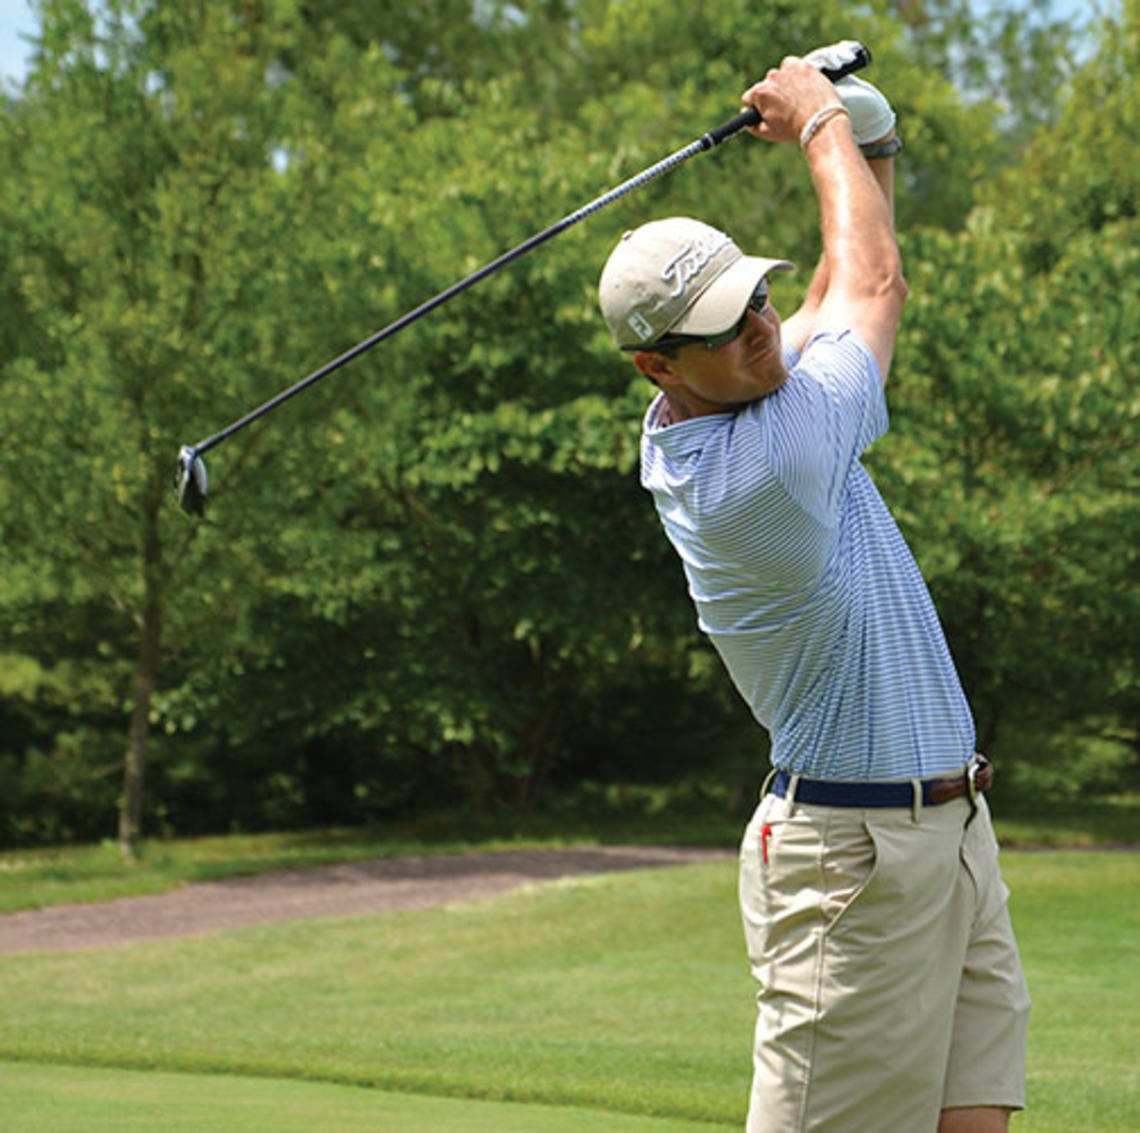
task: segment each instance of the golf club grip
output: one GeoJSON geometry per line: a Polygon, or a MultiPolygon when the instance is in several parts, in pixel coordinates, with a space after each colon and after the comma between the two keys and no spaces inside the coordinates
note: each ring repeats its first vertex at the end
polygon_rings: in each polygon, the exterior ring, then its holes
{"type": "MultiPolygon", "coordinates": [[[[707,133],[702,140],[707,142],[708,146],[715,146],[744,129],[759,124],[761,120],[759,112],[753,107],[749,107],[734,118],[707,133]]],[[[859,44],[852,60],[838,68],[820,68],[822,74],[833,83],[846,76],[864,68],[870,64],[872,57],[870,51],[865,45],[859,44]]]]}

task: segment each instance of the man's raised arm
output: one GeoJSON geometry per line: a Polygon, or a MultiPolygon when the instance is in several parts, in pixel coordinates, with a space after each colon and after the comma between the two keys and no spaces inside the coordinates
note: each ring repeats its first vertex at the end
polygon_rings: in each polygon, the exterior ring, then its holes
{"type": "MultiPolygon", "coordinates": [[[[767,140],[799,143],[804,149],[819,202],[824,253],[802,308],[787,321],[786,339],[801,349],[815,332],[852,328],[866,343],[878,361],[885,382],[906,290],[893,226],[893,171],[890,159],[866,160],[855,139],[850,116],[837,90],[812,65],[792,56],[744,94],[744,101],[758,110],[764,120],[751,132],[767,140]]],[[[892,138],[894,129],[876,141],[892,138]]]]}

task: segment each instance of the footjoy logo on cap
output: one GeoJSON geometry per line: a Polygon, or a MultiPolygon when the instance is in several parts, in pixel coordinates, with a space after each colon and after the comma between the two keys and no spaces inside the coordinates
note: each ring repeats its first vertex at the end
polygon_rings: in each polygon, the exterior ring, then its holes
{"type": "Polygon", "coordinates": [[[648,341],[656,336],[655,328],[643,315],[635,311],[627,318],[627,324],[641,341],[648,341]]]}
{"type": "Polygon", "coordinates": [[[722,248],[733,243],[730,237],[723,233],[711,229],[708,234],[697,239],[684,248],[663,267],[661,274],[662,281],[671,287],[670,297],[675,298],[681,295],[688,283],[695,279],[709,262],[722,248]]]}

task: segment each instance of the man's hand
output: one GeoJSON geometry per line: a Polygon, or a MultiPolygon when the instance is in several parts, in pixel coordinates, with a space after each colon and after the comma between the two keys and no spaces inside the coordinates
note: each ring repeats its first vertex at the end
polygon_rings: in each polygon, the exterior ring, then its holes
{"type": "Polygon", "coordinates": [[[756,137],[771,141],[798,143],[804,127],[816,113],[830,106],[842,106],[837,87],[824,77],[816,66],[798,57],[788,56],[778,69],[770,70],[762,81],[756,84],[742,95],[742,103],[755,108],[761,115],[761,122],[748,130],[756,137]]]}

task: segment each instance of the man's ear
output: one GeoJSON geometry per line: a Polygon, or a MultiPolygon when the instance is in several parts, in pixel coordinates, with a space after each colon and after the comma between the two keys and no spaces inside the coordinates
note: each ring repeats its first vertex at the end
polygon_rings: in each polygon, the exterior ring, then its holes
{"type": "Polygon", "coordinates": [[[649,351],[635,351],[632,356],[635,366],[656,385],[663,388],[676,383],[676,378],[671,359],[666,355],[649,351]]]}

